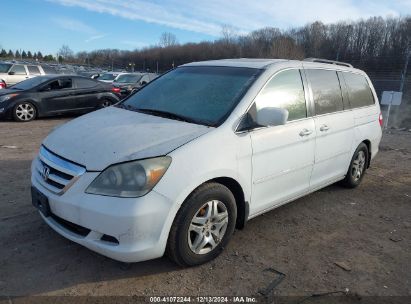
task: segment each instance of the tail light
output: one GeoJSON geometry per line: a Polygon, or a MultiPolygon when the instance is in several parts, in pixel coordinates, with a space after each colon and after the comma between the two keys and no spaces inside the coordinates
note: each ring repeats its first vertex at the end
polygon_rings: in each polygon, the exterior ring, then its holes
{"type": "Polygon", "coordinates": [[[4,82],[0,81],[0,89],[5,89],[6,88],[6,84],[4,82]]]}
{"type": "Polygon", "coordinates": [[[120,93],[120,88],[116,87],[113,87],[112,90],[113,93],[118,93],[116,94],[120,93]]]}
{"type": "Polygon", "coordinates": [[[383,117],[381,112],[380,111],[379,118],[379,123],[382,128],[383,126],[383,117]]]}

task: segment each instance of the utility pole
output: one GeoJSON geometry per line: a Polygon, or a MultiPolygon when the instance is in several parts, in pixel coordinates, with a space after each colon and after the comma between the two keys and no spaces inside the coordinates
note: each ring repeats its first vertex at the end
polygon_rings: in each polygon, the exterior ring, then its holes
{"type": "Polygon", "coordinates": [[[156,72],[158,75],[159,69],[159,65],[157,60],[156,67],[156,72]]]}

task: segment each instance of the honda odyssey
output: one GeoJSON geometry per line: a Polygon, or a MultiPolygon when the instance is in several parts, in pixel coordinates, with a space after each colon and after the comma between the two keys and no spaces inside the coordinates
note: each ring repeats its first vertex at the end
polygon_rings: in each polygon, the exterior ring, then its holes
{"type": "Polygon", "coordinates": [[[227,244],[235,228],[242,228],[248,220],[279,206],[339,181],[345,186],[353,188],[359,185],[377,152],[381,137],[382,118],[377,97],[370,80],[364,72],[344,63],[315,59],[300,61],[265,59],[232,59],[185,64],[159,77],[116,105],[79,117],[54,130],[42,143],[38,157],[32,162],[32,201],[45,222],[61,235],[103,255],[124,262],[136,262],[160,257],[166,252],[179,265],[197,265],[215,258],[227,244]]]}

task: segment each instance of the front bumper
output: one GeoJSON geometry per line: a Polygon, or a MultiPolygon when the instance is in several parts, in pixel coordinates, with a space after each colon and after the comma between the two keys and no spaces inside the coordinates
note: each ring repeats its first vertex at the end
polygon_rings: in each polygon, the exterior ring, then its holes
{"type": "MultiPolygon", "coordinates": [[[[41,184],[33,173],[31,180],[33,186],[47,197],[52,214],[66,221],[90,230],[86,235],[77,233],[52,217],[46,217],[40,213],[44,220],[50,227],[63,236],[96,252],[116,260],[124,262],[137,262],[161,257],[164,253],[170,228],[176,212],[174,203],[162,195],[153,191],[140,198],[120,198],[89,194],[85,194],[85,190],[98,174],[98,172],[86,172],[62,195],[52,193],[41,184]],[[114,237],[119,243],[109,242],[104,239],[104,235],[114,237]]],[[[32,172],[35,170],[32,165],[32,172]]]]}

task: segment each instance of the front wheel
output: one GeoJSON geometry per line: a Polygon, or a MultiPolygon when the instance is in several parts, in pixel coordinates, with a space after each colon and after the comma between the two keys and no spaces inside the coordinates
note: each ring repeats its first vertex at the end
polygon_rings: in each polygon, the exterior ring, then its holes
{"type": "Polygon", "coordinates": [[[361,143],[356,150],[353,156],[348,170],[345,179],[341,182],[343,186],[350,188],[354,188],[358,186],[361,182],[365,173],[369,159],[368,147],[363,143],[361,143]]]}
{"type": "Polygon", "coordinates": [[[34,106],[34,105],[29,102],[21,102],[16,105],[13,109],[13,117],[15,121],[22,122],[27,122],[33,120],[36,116],[37,112],[35,107],[34,106]]]}
{"type": "Polygon", "coordinates": [[[237,210],[234,196],[228,188],[218,183],[208,183],[201,186],[194,191],[184,203],[177,214],[170,232],[167,247],[167,252],[170,258],[178,264],[182,266],[192,266],[205,263],[213,259],[219,255],[228,242],[235,228],[237,210]]]}

